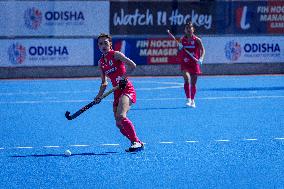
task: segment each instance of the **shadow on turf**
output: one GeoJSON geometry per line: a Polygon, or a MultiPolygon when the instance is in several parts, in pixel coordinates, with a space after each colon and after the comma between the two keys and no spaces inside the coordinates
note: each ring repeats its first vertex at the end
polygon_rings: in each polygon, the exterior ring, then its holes
{"type": "MultiPolygon", "coordinates": [[[[35,154],[31,155],[16,155],[10,157],[19,158],[35,157],[67,157],[63,154],[35,154]]],[[[113,154],[117,154],[119,152],[106,152],[102,153],[83,153],[73,154],[70,156],[104,156],[113,154]]]]}

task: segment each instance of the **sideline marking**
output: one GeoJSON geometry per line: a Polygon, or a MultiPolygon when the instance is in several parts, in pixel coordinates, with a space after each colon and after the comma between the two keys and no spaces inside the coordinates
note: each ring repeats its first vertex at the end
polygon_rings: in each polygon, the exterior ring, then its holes
{"type": "Polygon", "coordinates": [[[243,140],[250,141],[257,141],[259,139],[253,138],[247,138],[249,139],[245,139],[243,140]]]}
{"type": "Polygon", "coordinates": [[[60,146],[42,146],[45,148],[60,148],[60,146]]]}
{"type": "Polygon", "coordinates": [[[198,143],[200,141],[186,141],[186,143],[198,143]]]}
{"type": "Polygon", "coordinates": [[[103,146],[119,146],[119,144],[100,144],[103,146]]]}
{"type": "Polygon", "coordinates": [[[23,149],[32,149],[34,147],[16,147],[14,148],[23,149]]]}
{"type": "MultiPolygon", "coordinates": [[[[16,147],[8,148],[0,147],[0,150],[9,149],[31,149],[36,147],[26,146],[20,146],[16,147]]],[[[70,145],[68,146],[79,147],[86,147],[91,146],[93,145],[80,144],[76,144],[74,145],[70,145]]],[[[102,146],[119,146],[121,145],[116,143],[114,144],[110,143],[107,143],[103,144],[99,144],[102,146]]],[[[243,141],[256,141],[259,139],[255,138],[244,138],[243,141]]],[[[41,146],[44,148],[61,148],[64,146],[41,146]]],[[[220,140],[215,140],[213,141],[220,142],[229,142],[232,140],[224,139],[218,139],[220,140]]],[[[161,141],[160,144],[172,144],[175,142],[171,141],[161,141]]],[[[197,143],[200,141],[194,140],[187,140],[186,143],[197,143]]],[[[284,137],[276,137],[272,139],[279,140],[284,140],[284,137]]],[[[145,142],[144,144],[146,144],[145,142]]]]}
{"type": "MultiPolygon", "coordinates": [[[[22,101],[4,101],[0,102],[0,104],[35,104],[52,103],[75,103],[88,102],[91,100],[40,100],[36,101],[30,100],[26,100],[22,101]]],[[[284,96],[245,96],[241,97],[237,96],[233,97],[225,97],[219,96],[221,97],[205,97],[197,98],[195,99],[202,100],[217,100],[236,99],[259,99],[276,98],[274,99],[284,98],[284,96]]],[[[161,101],[168,100],[166,101],[173,100],[184,100],[184,98],[150,98],[146,99],[138,99],[136,100],[143,101],[161,101]]],[[[109,102],[114,100],[107,100],[107,99],[103,101],[107,101],[109,102]]]]}
{"type": "Polygon", "coordinates": [[[214,140],[217,142],[229,142],[230,140],[225,139],[222,139],[218,140],[214,140]]]}
{"type": "Polygon", "coordinates": [[[87,147],[91,145],[78,144],[74,144],[76,145],[70,145],[68,146],[77,147],[87,147]]]}
{"type": "Polygon", "coordinates": [[[167,141],[169,142],[165,141],[164,142],[160,142],[158,143],[165,144],[170,144],[175,143],[173,142],[167,141]]]}

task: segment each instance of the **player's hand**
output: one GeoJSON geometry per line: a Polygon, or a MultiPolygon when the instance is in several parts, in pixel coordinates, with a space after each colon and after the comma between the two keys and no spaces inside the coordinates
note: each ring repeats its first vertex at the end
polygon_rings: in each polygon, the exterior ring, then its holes
{"type": "Polygon", "coordinates": [[[201,58],[196,62],[200,65],[202,65],[203,61],[203,59],[201,58]]]}
{"type": "Polygon", "coordinates": [[[94,102],[97,104],[99,104],[101,101],[102,100],[100,96],[99,98],[98,96],[94,98],[94,102]]]}
{"type": "Polygon", "coordinates": [[[125,78],[121,78],[119,81],[119,87],[121,90],[125,89],[126,86],[128,82],[129,81],[125,78]]]}
{"type": "Polygon", "coordinates": [[[178,43],[178,50],[182,50],[183,48],[183,47],[182,43],[178,43]]]}

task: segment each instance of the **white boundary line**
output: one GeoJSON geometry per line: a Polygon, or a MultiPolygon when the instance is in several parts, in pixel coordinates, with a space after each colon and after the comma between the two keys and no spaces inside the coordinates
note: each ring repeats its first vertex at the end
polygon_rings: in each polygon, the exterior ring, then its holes
{"type": "Polygon", "coordinates": [[[100,144],[103,146],[119,146],[119,144],[100,144]]]}
{"type": "Polygon", "coordinates": [[[284,140],[284,136],[283,138],[273,138],[276,140],[284,140]]]}
{"type": "Polygon", "coordinates": [[[175,142],[167,141],[163,141],[158,143],[162,144],[173,144],[175,142]]]}
{"type": "MultiPolygon", "coordinates": [[[[93,93],[98,91],[94,89],[95,90],[87,90],[75,91],[77,90],[71,91],[67,91],[69,90],[63,91],[46,91],[30,92],[20,91],[14,92],[10,92],[4,93],[6,92],[0,92],[0,96],[7,96],[24,95],[40,95],[57,94],[76,94],[89,93],[93,93]]],[[[170,89],[181,88],[183,87],[183,83],[173,82],[160,82],[151,81],[147,82],[142,82],[145,83],[150,83],[167,84],[175,85],[173,86],[155,87],[151,88],[137,88],[136,91],[139,90],[145,90],[145,91],[149,90],[153,90],[170,89]]]]}
{"type": "MultiPolygon", "coordinates": [[[[32,101],[26,100],[24,101],[4,101],[0,102],[0,104],[30,104],[55,103],[75,103],[88,102],[91,100],[46,100],[32,101]]],[[[248,96],[238,97],[240,96],[232,97],[223,97],[219,96],[221,97],[205,97],[197,98],[195,99],[204,100],[217,100],[236,99],[266,99],[271,98],[269,99],[276,98],[274,99],[284,98],[284,96],[248,96]]],[[[184,98],[153,98],[151,99],[137,99],[137,101],[161,101],[168,100],[166,101],[173,100],[184,100],[184,98]]],[[[104,100],[107,101],[113,101],[111,100],[104,100]]]]}
{"type": "Polygon", "coordinates": [[[200,141],[184,141],[187,143],[198,143],[200,141]]]}
{"type": "Polygon", "coordinates": [[[42,146],[45,148],[61,148],[61,146],[42,146]]]}
{"type": "Polygon", "coordinates": [[[247,138],[242,140],[249,141],[257,141],[259,139],[253,138],[247,138]]]}
{"type": "Polygon", "coordinates": [[[225,139],[222,139],[218,140],[214,140],[217,142],[229,142],[230,140],[225,139]]]}
{"type": "MultiPolygon", "coordinates": [[[[37,147],[27,146],[18,146],[16,147],[7,148],[3,147],[0,147],[0,150],[9,149],[32,149],[37,147]]],[[[80,144],[74,144],[72,145],[67,145],[70,147],[87,147],[94,146],[96,145],[80,144]]],[[[120,146],[120,144],[116,143],[106,143],[102,144],[98,144],[101,146],[120,146]]],[[[48,145],[46,146],[42,146],[42,148],[64,148],[64,146],[55,145],[53,146],[48,145]]],[[[244,141],[258,141],[258,139],[256,138],[245,138],[240,140],[244,141]]],[[[162,141],[157,143],[161,144],[173,144],[176,142],[172,141],[162,141]]],[[[223,139],[212,140],[214,141],[217,142],[229,142],[232,140],[224,139],[223,139]]],[[[190,143],[199,143],[199,141],[197,140],[187,140],[183,142],[190,143]]],[[[284,137],[275,137],[274,140],[284,140],[284,137]]],[[[146,144],[145,142],[144,144],[146,144]]],[[[39,146],[38,148],[40,148],[39,146]]]]}
{"type": "Polygon", "coordinates": [[[75,144],[73,145],[68,145],[71,147],[87,147],[91,145],[79,144],[75,144]]]}
{"type": "Polygon", "coordinates": [[[18,146],[20,147],[16,147],[14,148],[21,149],[31,149],[35,147],[24,147],[18,146]]]}

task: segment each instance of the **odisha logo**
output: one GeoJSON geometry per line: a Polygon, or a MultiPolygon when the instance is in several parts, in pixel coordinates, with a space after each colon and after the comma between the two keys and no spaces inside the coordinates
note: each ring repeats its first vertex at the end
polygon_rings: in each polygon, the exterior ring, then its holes
{"type": "Polygon", "coordinates": [[[26,57],[26,48],[22,45],[18,43],[14,44],[13,44],[9,47],[8,52],[10,62],[14,64],[22,64],[24,61],[26,57]]]}
{"type": "Polygon", "coordinates": [[[232,61],[235,61],[240,57],[241,53],[241,47],[239,43],[234,41],[229,41],[225,46],[225,54],[226,58],[232,61]]]}
{"type": "Polygon", "coordinates": [[[25,24],[28,28],[33,29],[38,29],[42,21],[42,15],[41,11],[33,7],[34,8],[30,8],[25,11],[24,16],[25,24]]]}

